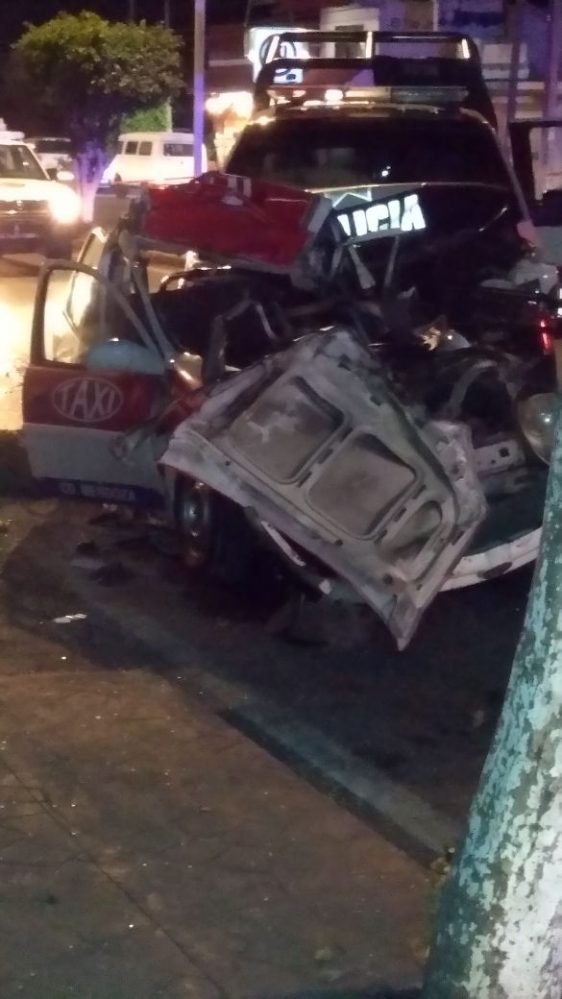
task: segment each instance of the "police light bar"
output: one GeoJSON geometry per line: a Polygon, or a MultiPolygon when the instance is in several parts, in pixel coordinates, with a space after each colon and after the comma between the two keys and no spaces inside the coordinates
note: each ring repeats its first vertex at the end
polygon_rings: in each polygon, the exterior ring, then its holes
{"type": "MultiPolygon", "coordinates": [[[[337,58],[275,59],[262,67],[255,86],[255,106],[257,110],[265,110],[273,104],[310,100],[325,101],[325,94],[341,91],[346,100],[383,100],[401,103],[415,103],[440,107],[457,104],[478,112],[495,127],[497,123],[494,108],[479,66],[472,61],[439,57],[423,58],[397,58],[385,55],[375,55],[371,58],[337,58]]],[[[327,102],[336,103],[329,95],[327,102]]]]}
{"type": "Polygon", "coordinates": [[[411,104],[434,107],[459,106],[467,99],[469,93],[466,88],[453,86],[412,88],[408,87],[384,87],[380,86],[364,87],[328,86],[321,84],[294,86],[283,84],[268,89],[268,94],[272,105],[289,104],[309,104],[333,106],[344,104],[368,105],[379,103],[398,105],[403,104],[411,104]]]}
{"type": "MultiPolygon", "coordinates": [[[[396,104],[405,103],[425,104],[442,106],[450,104],[459,105],[465,101],[469,93],[467,88],[455,86],[444,86],[440,87],[422,87],[418,88],[400,87],[390,87],[391,102],[396,104]]],[[[350,97],[355,93],[359,94],[361,91],[349,91],[350,97]]],[[[363,92],[368,93],[368,90],[363,92]]]]}

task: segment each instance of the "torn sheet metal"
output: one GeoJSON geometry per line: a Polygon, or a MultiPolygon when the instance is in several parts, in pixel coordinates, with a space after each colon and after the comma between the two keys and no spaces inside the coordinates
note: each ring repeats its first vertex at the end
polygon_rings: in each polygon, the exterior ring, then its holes
{"type": "Polygon", "coordinates": [[[199,412],[180,425],[161,461],[176,471],[202,481],[273,526],[350,583],[388,625],[401,649],[410,641],[420,617],[467,546],[487,510],[468,433],[461,424],[423,420],[396,399],[379,364],[355,336],[344,330],[308,336],[287,350],[229,379],[216,389],[199,412]]]}
{"type": "Polygon", "coordinates": [[[297,287],[314,287],[330,278],[339,260],[337,249],[345,240],[345,233],[333,214],[331,201],[322,195],[300,190],[294,187],[212,171],[187,183],[164,188],[149,187],[141,205],[140,238],[196,252],[211,260],[223,260],[240,268],[289,276],[297,287]]]}

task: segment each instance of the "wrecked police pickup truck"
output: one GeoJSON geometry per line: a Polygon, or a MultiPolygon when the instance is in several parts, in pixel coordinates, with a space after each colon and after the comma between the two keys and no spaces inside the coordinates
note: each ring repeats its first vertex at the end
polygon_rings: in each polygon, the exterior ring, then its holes
{"type": "Polygon", "coordinates": [[[24,437],[33,474],[48,488],[68,496],[128,503],[164,504],[183,536],[187,564],[200,571],[235,575],[248,565],[253,544],[272,546],[305,588],[328,598],[365,600],[387,624],[401,648],[408,644],[421,614],[441,588],[471,584],[532,561],[538,546],[555,385],[552,345],[558,300],[555,272],[540,263],[514,223],[524,215],[507,179],[485,189],[470,230],[447,225],[455,210],[443,208],[437,230],[385,230],[360,240],[348,235],[329,198],[266,182],[212,173],[181,187],[151,190],[109,237],[93,232],[78,264],[49,263],[41,277],[34,320],[31,361],[24,380],[24,437]],[[462,287],[448,316],[434,282],[457,253],[463,262],[462,287]],[[150,256],[157,251],[196,252],[200,261],[155,283],[150,256]],[[502,247],[501,263],[490,274],[488,250],[493,237],[502,247]]]}

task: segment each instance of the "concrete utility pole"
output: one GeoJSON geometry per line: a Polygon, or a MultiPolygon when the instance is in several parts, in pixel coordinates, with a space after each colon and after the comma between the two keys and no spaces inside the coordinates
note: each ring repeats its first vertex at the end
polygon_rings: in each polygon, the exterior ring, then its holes
{"type": "Polygon", "coordinates": [[[131,23],[136,21],[136,0],[128,0],[128,19],[131,23]]]}
{"type": "MultiPolygon", "coordinates": [[[[543,116],[547,119],[557,118],[558,102],[558,86],[562,23],[562,0],[550,0],[547,30],[547,57],[545,69],[543,100],[543,116]]],[[[556,147],[556,140],[560,138],[550,130],[544,130],[542,134],[541,163],[542,173],[541,184],[542,188],[546,190],[549,167],[558,159],[556,147]]]]}
{"type": "Polygon", "coordinates": [[[482,774],[480,786],[471,809],[466,837],[442,895],[436,934],[423,991],[423,999],[551,999],[560,999],[562,978],[562,949],[559,942],[562,922],[562,696],[560,665],[562,658],[562,633],[560,627],[562,596],[562,417],[558,417],[549,477],[541,546],[525,621],[496,735],[482,774]]]}
{"type": "Polygon", "coordinates": [[[204,133],[205,113],[205,46],[206,24],[206,0],[194,0],[194,36],[193,115],[194,161],[194,172],[196,177],[203,172],[203,166],[204,133]]]}
{"type": "Polygon", "coordinates": [[[544,100],[543,110],[546,118],[557,117],[559,67],[562,39],[562,0],[550,0],[547,49],[547,61],[545,77],[544,100]]]}
{"type": "Polygon", "coordinates": [[[432,0],[432,31],[439,31],[440,19],[439,0],[432,0]]]}
{"type": "Polygon", "coordinates": [[[163,22],[166,27],[170,27],[171,23],[171,0],[163,0],[164,7],[163,8],[163,22]]]}
{"type": "Polygon", "coordinates": [[[506,119],[502,126],[502,135],[505,141],[507,137],[509,123],[517,117],[517,103],[519,83],[519,77],[524,8],[522,0],[516,0],[513,13],[512,30],[512,44],[507,98],[506,119]]]}

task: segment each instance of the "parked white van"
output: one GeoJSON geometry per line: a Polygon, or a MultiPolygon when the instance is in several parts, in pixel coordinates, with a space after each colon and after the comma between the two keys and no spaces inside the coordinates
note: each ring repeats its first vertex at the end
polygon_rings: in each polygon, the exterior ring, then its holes
{"type": "MultiPolygon", "coordinates": [[[[104,173],[103,183],[110,184],[120,183],[135,184],[148,182],[166,184],[193,178],[194,170],[193,136],[190,132],[170,131],[168,132],[138,132],[124,133],[119,136],[116,154],[104,173]]],[[[203,149],[203,170],[207,169],[206,151],[203,149]]]]}

